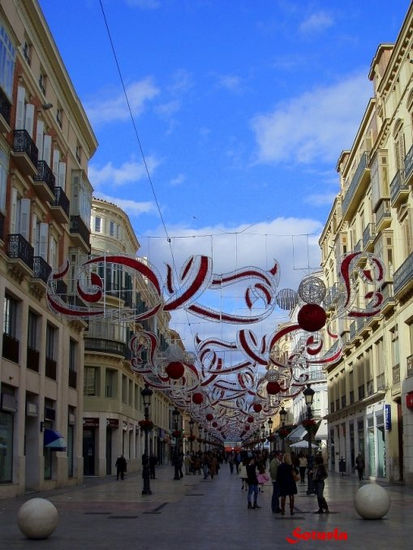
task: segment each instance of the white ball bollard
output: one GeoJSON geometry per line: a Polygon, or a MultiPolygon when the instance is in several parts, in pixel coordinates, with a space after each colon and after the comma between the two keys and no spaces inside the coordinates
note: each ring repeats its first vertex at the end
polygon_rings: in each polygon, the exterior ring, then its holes
{"type": "Polygon", "coordinates": [[[354,502],[355,508],[358,514],[364,519],[379,519],[386,515],[390,508],[390,498],[386,490],[375,482],[371,482],[363,486],[357,491],[354,502]]]}
{"type": "Polygon", "coordinates": [[[25,536],[30,539],[46,539],[52,534],[56,527],[58,522],[58,512],[56,508],[49,500],[42,498],[32,498],[24,503],[20,508],[17,515],[17,523],[20,529],[25,536]]]}

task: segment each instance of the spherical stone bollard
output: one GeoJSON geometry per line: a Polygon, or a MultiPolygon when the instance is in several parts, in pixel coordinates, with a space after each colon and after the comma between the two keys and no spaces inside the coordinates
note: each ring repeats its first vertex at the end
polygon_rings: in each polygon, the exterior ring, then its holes
{"type": "Polygon", "coordinates": [[[33,498],[24,503],[20,508],[17,515],[17,523],[20,529],[25,536],[30,539],[45,539],[49,537],[56,528],[58,521],[58,512],[56,508],[49,500],[41,498],[33,498]]]}
{"type": "Polygon", "coordinates": [[[390,507],[390,498],[386,490],[376,483],[372,482],[363,486],[357,491],[354,502],[355,508],[359,515],[364,519],[379,519],[386,515],[390,507]]]}

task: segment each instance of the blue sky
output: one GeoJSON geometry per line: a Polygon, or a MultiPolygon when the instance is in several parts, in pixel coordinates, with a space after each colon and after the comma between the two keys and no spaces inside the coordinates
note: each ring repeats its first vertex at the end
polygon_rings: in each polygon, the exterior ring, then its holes
{"type": "Polygon", "coordinates": [[[373,88],[367,77],[371,61],[380,42],[395,42],[409,5],[408,0],[379,1],[193,0],[102,0],[158,201],[171,242],[168,246],[154,198],[147,179],[122,90],[98,0],[71,0],[69,10],[65,1],[39,0],[76,90],[87,111],[100,145],[90,163],[89,176],[97,196],[116,202],[128,213],[142,247],[141,253],[171,262],[172,256],[179,267],[189,254],[212,253],[218,270],[231,270],[248,264],[268,268],[277,257],[288,276],[281,286],[294,286],[304,272],[318,265],[317,237],[326,219],[339,185],[335,167],[340,150],[349,148],[373,88]]]}

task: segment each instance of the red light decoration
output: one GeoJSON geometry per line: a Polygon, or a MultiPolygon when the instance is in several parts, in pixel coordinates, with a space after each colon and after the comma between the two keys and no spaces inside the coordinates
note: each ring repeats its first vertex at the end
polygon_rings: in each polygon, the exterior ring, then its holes
{"type": "Polygon", "coordinates": [[[184,365],[180,362],[174,361],[176,362],[170,362],[165,369],[166,373],[168,374],[169,378],[176,380],[182,377],[184,373],[184,365]]]}
{"type": "Polygon", "coordinates": [[[281,388],[278,382],[273,382],[271,381],[267,383],[267,393],[270,395],[275,395],[280,392],[281,388]]]}
{"type": "Polygon", "coordinates": [[[192,399],[193,403],[198,405],[202,404],[203,400],[204,399],[202,394],[198,392],[197,392],[192,395],[192,399]]]}
{"type": "Polygon", "coordinates": [[[251,423],[254,422],[254,418],[251,416],[250,416],[247,418],[247,422],[251,423]]]}
{"type": "Polygon", "coordinates": [[[258,403],[254,403],[253,408],[254,412],[258,413],[261,412],[262,408],[262,405],[258,403]]]}
{"type": "Polygon", "coordinates": [[[209,413],[206,415],[207,422],[208,421],[214,420],[213,419],[213,414],[209,413]]]}
{"type": "Polygon", "coordinates": [[[314,332],[319,330],[325,325],[326,321],[326,314],[323,308],[317,304],[305,304],[300,310],[298,314],[297,320],[300,327],[305,330],[309,332],[314,332]]]}
{"type": "Polygon", "coordinates": [[[212,424],[212,425],[215,429],[218,425],[216,421],[215,420],[212,424]]]}

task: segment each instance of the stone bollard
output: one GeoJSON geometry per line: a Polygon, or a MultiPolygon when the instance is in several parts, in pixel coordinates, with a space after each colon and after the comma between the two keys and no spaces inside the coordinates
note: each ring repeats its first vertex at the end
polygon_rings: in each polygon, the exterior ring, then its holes
{"type": "Polygon", "coordinates": [[[354,502],[355,509],[363,519],[379,519],[386,515],[390,507],[390,498],[386,490],[375,482],[371,482],[363,486],[357,491],[354,502]]]}
{"type": "Polygon", "coordinates": [[[58,512],[56,508],[49,500],[41,498],[34,498],[25,502],[20,508],[17,515],[17,523],[20,529],[25,536],[30,539],[45,539],[49,537],[56,528],[58,521],[58,512]]]}

